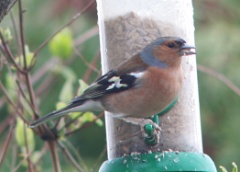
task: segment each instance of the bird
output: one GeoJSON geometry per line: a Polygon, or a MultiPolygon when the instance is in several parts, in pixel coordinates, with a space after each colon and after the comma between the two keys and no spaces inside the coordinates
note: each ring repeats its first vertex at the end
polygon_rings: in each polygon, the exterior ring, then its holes
{"type": "Polygon", "coordinates": [[[59,110],[54,111],[32,122],[28,127],[32,128],[36,127],[45,122],[54,118],[61,117],[71,112],[102,111],[106,111],[111,112],[113,117],[119,118],[128,121],[132,121],[132,119],[141,119],[140,121],[162,111],[169,106],[178,95],[183,83],[183,72],[181,66],[182,57],[196,54],[195,47],[187,44],[184,39],[177,37],[170,36],[168,37],[160,37],[150,43],[130,58],[100,77],[94,82],[79,96],[73,98],[67,106],[59,110]]]}

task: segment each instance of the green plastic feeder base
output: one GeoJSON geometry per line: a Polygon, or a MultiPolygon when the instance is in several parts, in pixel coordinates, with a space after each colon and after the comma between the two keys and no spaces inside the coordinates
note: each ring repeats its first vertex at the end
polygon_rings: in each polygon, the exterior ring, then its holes
{"type": "Polygon", "coordinates": [[[110,160],[103,163],[99,171],[100,172],[150,172],[173,171],[190,171],[213,172],[217,172],[216,168],[213,162],[209,156],[204,154],[192,152],[154,152],[156,153],[142,154],[138,154],[136,153],[130,156],[126,156],[110,160]]]}

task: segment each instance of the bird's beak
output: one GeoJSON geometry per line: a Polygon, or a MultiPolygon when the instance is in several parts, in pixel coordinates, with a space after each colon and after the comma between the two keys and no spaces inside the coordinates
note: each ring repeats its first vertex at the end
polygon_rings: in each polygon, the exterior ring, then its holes
{"type": "Polygon", "coordinates": [[[180,54],[185,56],[189,55],[196,54],[196,48],[193,46],[186,44],[184,44],[181,48],[180,54]]]}

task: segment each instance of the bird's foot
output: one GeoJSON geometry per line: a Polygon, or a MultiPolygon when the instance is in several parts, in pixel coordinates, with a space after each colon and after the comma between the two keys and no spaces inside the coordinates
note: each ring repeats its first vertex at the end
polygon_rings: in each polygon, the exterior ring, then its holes
{"type": "Polygon", "coordinates": [[[161,129],[159,125],[154,122],[150,119],[137,118],[133,118],[129,117],[130,118],[124,118],[123,120],[129,123],[140,126],[141,128],[141,132],[144,138],[145,142],[149,145],[154,145],[158,144],[160,139],[161,129]]]}

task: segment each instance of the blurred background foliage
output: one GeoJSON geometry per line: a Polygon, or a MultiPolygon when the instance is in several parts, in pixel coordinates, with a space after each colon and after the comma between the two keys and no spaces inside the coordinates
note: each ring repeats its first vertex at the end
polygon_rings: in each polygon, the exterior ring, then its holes
{"type": "MultiPolygon", "coordinates": [[[[240,5],[240,1],[236,0],[205,0],[201,1],[193,1],[195,16],[195,37],[197,49],[197,63],[210,68],[224,75],[240,88],[240,76],[239,65],[240,49],[236,47],[240,44],[240,13],[239,9],[240,5]]],[[[239,131],[240,111],[239,106],[240,100],[240,96],[231,90],[219,80],[199,71],[198,70],[199,89],[202,124],[204,151],[212,157],[217,166],[224,165],[230,169],[231,160],[239,164],[240,162],[240,142],[239,131]]]]}
{"type": "MultiPolygon", "coordinates": [[[[35,66],[31,72],[33,78],[37,101],[41,114],[45,114],[56,107],[54,102],[58,102],[65,93],[62,92],[64,86],[71,90],[74,96],[78,90],[78,81],[71,81],[71,89],[66,85],[67,77],[81,79],[90,84],[100,74],[99,39],[97,25],[97,13],[95,4],[89,10],[72,24],[64,34],[71,35],[64,41],[69,42],[73,42],[73,49],[68,52],[63,52],[63,57],[58,58],[59,54],[55,52],[53,43],[51,43],[39,52],[35,66]],[[89,62],[93,69],[89,69],[89,62]]],[[[224,75],[235,84],[240,87],[239,67],[240,45],[240,0],[203,0],[201,1],[193,1],[195,16],[195,37],[197,49],[197,58],[198,64],[212,69],[224,75]]],[[[240,139],[239,134],[240,108],[239,110],[240,97],[219,80],[199,70],[198,74],[203,136],[204,148],[205,153],[211,156],[217,166],[222,165],[230,169],[231,163],[234,160],[238,165],[240,162],[240,139]]],[[[75,14],[83,9],[89,1],[85,0],[63,0],[41,1],[33,0],[31,1],[23,1],[23,6],[26,11],[24,14],[24,23],[26,42],[30,52],[36,50],[47,38],[71,19],[75,14]]],[[[105,145],[106,146],[104,126],[98,125],[92,125],[74,134],[74,137],[66,137],[73,145],[68,145],[71,151],[78,162],[84,162],[89,170],[96,162],[96,165],[92,171],[97,171],[101,163],[106,159],[105,145]],[[105,152],[103,156],[97,161],[102,151],[105,152]]],[[[18,142],[18,138],[13,138],[9,149],[0,170],[7,171],[17,165],[21,160],[20,148],[16,146],[18,142]]],[[[3,144],[8,132],[7,128],[4,124],[9,112],[9,108],[2,93],[0,91],[0,144],[3,144]]],[[[50,155],[48,152],[43,157],[40,165],[42,171],[53,171],[50,155]]],[[[0,76],[1,80],[5,85],[9,84],[8,73],[8,69],[0,62],[0,66],[1,72],[0,76]]],[[[4,19],[1,24],[1,29],[9,28],[12,34],[15,34],[9,14],[4,19]]],[[[62,171],[74,171],[75,169],[68,164],[65,156],[60,156],[62,171]]],[[[37,150],[44,148],[44,143],[35,135],[34,149],[37,150]]],[[[18,49],[14,35],[13,40],[9,42],[12,51],[17,55],[18,49]]],[[[17,5],[12,9],[13,15],[17,19],[18,14],[17,5]]],[[[26,171],[25,165],[21,165],[17,171],[26,171]]],[[[8,90],[10,91],[14,89],[9,86],[8,90]]],[[[9,83],[13,87],[15,83],[9,83]]]]}

